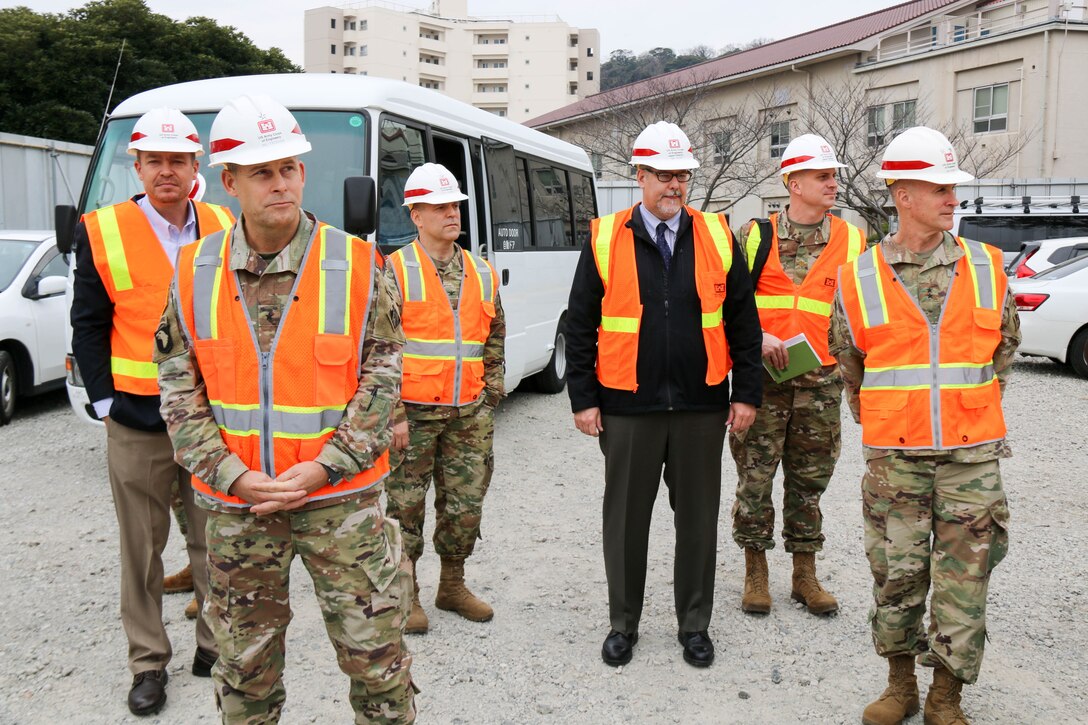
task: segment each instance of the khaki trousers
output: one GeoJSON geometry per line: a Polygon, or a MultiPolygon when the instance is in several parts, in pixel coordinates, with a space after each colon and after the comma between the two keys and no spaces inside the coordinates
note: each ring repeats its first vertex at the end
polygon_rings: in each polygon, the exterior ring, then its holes
{"type": "MultiPolygon", "coordinates": [[[[206,512],[195,503],[188,472],[175,463],[170,439],[165,432],[146,432],[130,428],[111,420],[107,425],[107,456],[110,481],[118,524],[120,545],[121,617],[128,641],[128,662],[132,673],[165,668],[171,659],[172,648],[162,621],[163,565],[161,556],[170,532],[171,488],[176,480],[189,523],[187,546],[198,604],[202,608],[208,587],[205,535],[206,512]]],[[[217,647],[209,627],[202,616],[197,619],[196,637],[198,646],[216,653],[217,647]]]]}

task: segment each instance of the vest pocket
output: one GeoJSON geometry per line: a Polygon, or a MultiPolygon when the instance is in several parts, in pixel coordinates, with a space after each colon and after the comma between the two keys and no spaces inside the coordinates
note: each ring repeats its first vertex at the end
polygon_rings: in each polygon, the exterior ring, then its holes
{"type": "Polygon", "coordinates": [[[314,337],[314,401],[317,406],[343,405],[348,397],[348,391],[354,389],[348,386],[348,375],[354,373],[351,369],[355,343],[351,337],[346,335],[319,334],[314,337]]]}
{"type": "Polygon", "coordinates": [[[441,402],[446,386],[446,377],[452,369],[452,364],[448,366],[444,361],[427,359],[410,359],[405,361],[403,376],[403,386],[402,397],[407,401],[425,404],[432,404],[441,402]]]}
{"type": "Polygon", "coordinates": [[[887,419],[894,416],[899,417],[901,413],[907,406],[910,391],[897,390],[885,391],[867,391],[863,390],[860,397],[861,406],[863,411],[868,411],[879,419],[887,419]]]}
{"type": "Polygon", "coordinates": [[[972,311],[974,324],[972,331],[972,353],[974,362],[984,362],[992,360],[994,352],[1001,339],[1000,332],[1002,317],[1002,311],[982,308],[977,308],[972,311]]]}
{"type": "Polygon", "coordinates": [[[194,343],[201,374],[205,382],[208,398],[225,403],[237,403],[234,343],[228,339],[198,339],[194,343]]]}
{"type": "Polygon", "coordinates": [[[720,270],[709,270],[698,274],[699,295],[703,312],[712,312],[718,309],[724,303],[727,292],[727,272],[720,270]]]}

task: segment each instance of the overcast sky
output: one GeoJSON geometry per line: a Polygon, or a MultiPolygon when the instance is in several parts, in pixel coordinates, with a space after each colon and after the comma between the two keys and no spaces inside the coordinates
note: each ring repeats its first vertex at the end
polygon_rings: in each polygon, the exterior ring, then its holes
{"type": "MultiPolygon", "coordinates": [[[[833,3],[808,0],[778,0],[774,2],[686,0],[603,2],[580,0],[468,0],[469,14],[477,16],[556,15],[572,26],[599,29],[601,36],[601,59],[606,61],[613,50],[628,49],[638,53],[660,46],[682,51],[700,44],[718,48],[760,37],[781,39],[897,4],[888,0],[841,0],[833,3]]],[[[180,20],[193,15],[209,16],[221,24],[235,26],[261,48],[278,47],[294,62],[302,66],[304,10],[324,5],[315,0],[272,0],[236,2],[220,0],[146,0],[151,10],[180,20]]],[[[0,7],[27,6],[38,12],[63,12],[86,3],[67,0],[0,0],[0,7]]],[[[402,5],[419,8],[430,7],[428,0],[401,0],[402,5]]]]}

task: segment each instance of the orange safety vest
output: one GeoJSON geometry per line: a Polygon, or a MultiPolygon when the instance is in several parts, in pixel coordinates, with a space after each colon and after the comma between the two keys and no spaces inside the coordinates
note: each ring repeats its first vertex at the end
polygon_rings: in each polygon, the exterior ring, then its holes
{"type": "Polygon", "coordinates": [[[865,369],[860,391],[862,441],[868,447],[903,449],[948,449],[974,446],[1003,439],[1006,433],[1001,404],[1000,386],[993,367],[993,355],[1001,341],[1002,314],[1007,288],[1000,250],[977,242],[956,238],[965,255],[955,264],[955,276],[945,300],[939,324],[932,327],[885,258],[879,244],[840,269],[840,293],[855,347],[865,354],[865,369]]]}
{"type": "MultiPolygon", "coordinates": [[[[605,289],[598,335],[597,380],[605,387],[635,392],[637,388],[637,361],[642,308],[636,262],[633,231],[627,226],[634,212],[632,208],[591,221],[592,246],[597,269],[605,289]]],[[[732,236],[722,215],[706,213],[684,206],[693,222],[696,288],[701,304],[701,324],[707,359],[706,384],[715,386],[724,380],[731,367],[723,323],[722,308],[726,295],[726,279],[732,263],[732,236]]]]}
{"type": "Polygon", "coordinates": [[[458,310],[455,314],[435,266],[417,239],[389,255],[403,297],[402,324],[406,340],[403,355],[403,373],[401,393],[402,402],[431,405],[464,406],[478,400],[484,388],[484,349],[496,311],[495,302],[498,291],[498,280],[490,263],[461,249],[463,268],[458,310]]]}
{"type": "MultiPolygon", "coordinates": [[[[136,202],[131,200],[84,214],[82,220],[85,225],[95,266],[114,307],[111,331],[111,371],[115,390],[140,395],[159,396],[157,365],[153,362],[154,336],[166,304],[170,284],[174,274],[173,261],[168,258],[149,220],[136,202]]],[[[209,234],[229,227],[235,219],[228,208],[195,201],[198,234],[209,234]]]]}
{"type": "MultiPolygon", "coordinates": [[[[755,297],[762,329],[782,340],[787,340],[803,332],[823,365],[834,365],[836,360],[829,354],[827,339],[832,305],[837,283],[837,271],[840,266],[857,258],[865,250],[865,239],[859,229],[837,217],[828,215],[831,221],[831,234],[828,243],[806,275],[801,285],[796,285],[783,268],[779,254],[777,231],[778,213],[771,213],[770,222],[774,233],[765,265],[756,284],[755,297]]],[[[746,243],[748,267],[752,271],[761,240],[759,224],[752,224],[746,243]]]]}
{"type": "MultiPolygon", "coordinates": [[[[178,292],[182,315],[193,343],[198,367],[203,377],[212,414],[227,447],[250,468],[274,477],[298,462],[314,460],[340,424],[347,406],[357,392],[362,340],[371,306],[372,277],[380,266],[374,245],[320,222],[315,225],[304,262],[268,353],[258,349],[237,275],[229,270],[231,230],[210,235],[181,249],[178,266],[178,292]]],[[[328,484],[306,496],[308,501],[342,496],[378,484],[389,472],[388,450],[377,456],[373,467],[335,485],[328,484]]],[[[249,506],[242,498],[219,492],[194,476],[191,485],[200,493],[233,507],[249,506]]]]}

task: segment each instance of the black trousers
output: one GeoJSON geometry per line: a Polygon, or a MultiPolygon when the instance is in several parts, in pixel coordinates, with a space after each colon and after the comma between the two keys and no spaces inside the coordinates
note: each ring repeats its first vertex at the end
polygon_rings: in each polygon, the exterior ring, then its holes
{"type": "Polygon", "coordinates": [[[605,490],[603,504],[603,538],[611,628],[628,633],[637,632],[643,606],[650,521],[663,470],[673,514],[676,536],[674,560],[674,594],[679,631],[700,631],[708,628],[712,612],[723,448],[728,414],[725,410],[712,412],[666,412],[635,415],[603,415],[600,446],[605,458],[605,490]]]}

